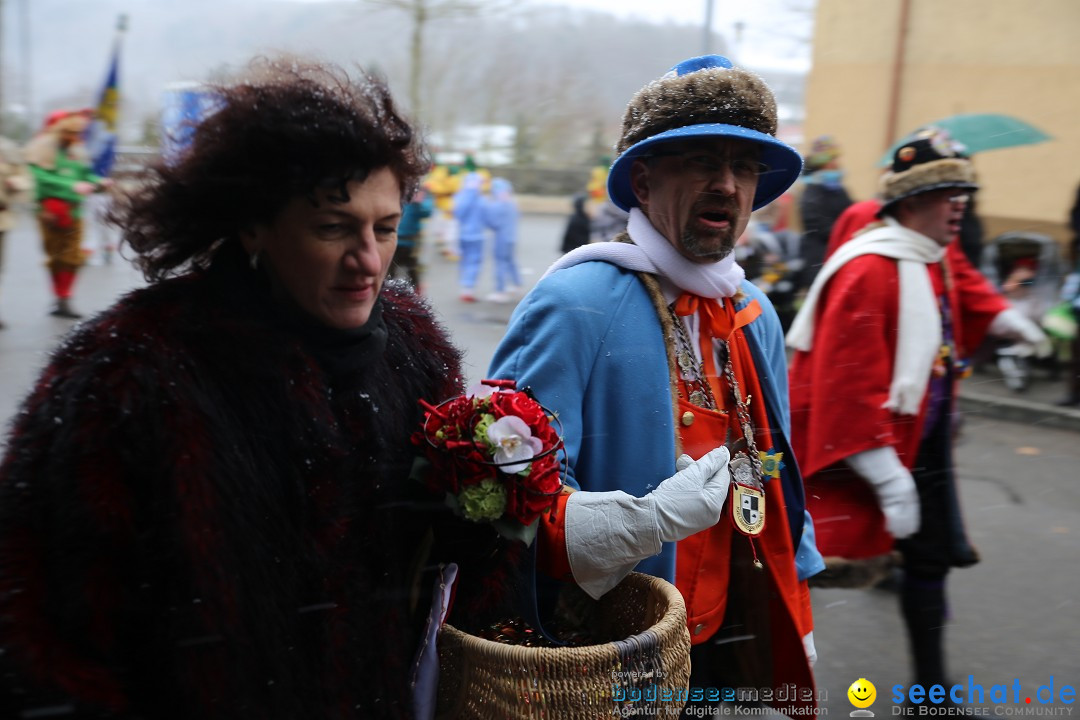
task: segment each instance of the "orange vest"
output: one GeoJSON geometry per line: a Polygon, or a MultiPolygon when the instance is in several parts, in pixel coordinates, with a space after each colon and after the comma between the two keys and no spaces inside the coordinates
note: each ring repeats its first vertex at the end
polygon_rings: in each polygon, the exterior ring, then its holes
{"type": "MultiPolygon", "coordinates": [[[[714,526],[677,543],[676,585],[685,597],[692,644],[702,643],[714,636],[722,625],[729,601],[746,602],[746,598],[729,597],[732,542],[746,542],[749,550],[764,565],[771,589],[768,612],[774,665],[774,687],[793,682],[799,688],[813,688],[813,681],[802,645],[802,637],[812,630],[812,616],[808,584],[798,581],[781,482],[765,480],[766,518],[764,530],[752,539],[735,530],[731,505],[734,493],[730,493],[721,520],[714,526]]],[[[730,384],[711,360],[712,336],[727,337],[733,373],[746,400],[754,431],[754,442],[759,452],[767,453],[773,446],[764,400],[754,367],[751,351],[741,328],[755,319],[762,312],[756,301],[737,312],[731,299],[719,303],[722,314],[712,319],[701,313],[702,352],[711,353],[704,372],[721,411],[694,406],[685,399],[691,395],[685,381],[680,389],[677,420],[684,453],[698,459],[729,438],[733,441],[742,437],[730,384]],[[704,326],[710,322],[712,333],[704,326]]]]}

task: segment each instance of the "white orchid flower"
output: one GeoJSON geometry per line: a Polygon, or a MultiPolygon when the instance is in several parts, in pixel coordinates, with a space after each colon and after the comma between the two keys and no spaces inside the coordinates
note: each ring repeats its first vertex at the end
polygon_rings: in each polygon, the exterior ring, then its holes
{"type": "Polygon", "coordinates": [[[488,439],[494,447],[494,460],[500,464],[500,469],[507,473],[515,473],[526,469],[534,456],[540,452],[543,446],[540,439],[533,437],[530,428],[521,418],[514,416],[505,416],[492,423],[487,430],[488,439]],[[502,463],[513,463],[508,465],[502,463]]]}
{"type": "Polygon", "coordinates": [[[495,392],[496,388],[492,386],[481,383],[474,383],[467,388],[465,395],[468,397],[473,397],[477,399],[486,398],[495,392]]]}

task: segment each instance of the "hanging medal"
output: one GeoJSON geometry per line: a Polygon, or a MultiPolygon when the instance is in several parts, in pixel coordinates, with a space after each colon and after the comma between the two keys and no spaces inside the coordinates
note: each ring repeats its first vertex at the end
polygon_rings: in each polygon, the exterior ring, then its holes
{"type": "Polygon", "coordinates": [[[765,526],[766,513],[761,461],[754,442],[754,433],[748,408],[749,399],[743,400],[740,387],[733,371],[728,344],[724,342],[721,346],[721,353],[724,360],[724,370],[733,398],[742,435],[742,439],[728,446],[731,453],[729,468],[732,480],[730,508],[734,525],[739,532],[751,537],[762,534],[765,526]]]}
{"type": "MultiPolygon", "coordinates": [[[[735,527],[744,535],[753,536],[761,534],[765,525],[765,496],[760,482],[755,478],[754,467],[750,457],[746,452],[733,451],[729,463],[729,470],[732,481],[730,491],[731,500],[730,509],[735,527]]],[[[741,439],[733,447],[746,446],[741,439]]]]}
{"type": "MultiPolygon", "coordinates": [[[[765,501],[762,460],[754,442],[754,430],[748,408],[750,398],[743,400],[738,382],[735,377],[727,339],[713,338],[713,349],[721,363],[724,376],[731,392],[736,416],[732,421],[737,421],[742,437],[732,442],[730,427],[726,444],[730,452],[729,471],[731,477],[730,504],[733,523],[739,532],[750,537],[761,535],[765,526],[765,501]]],[[[715,398],[702,363],[693,354],[692,345],[682,321],[673,312],[674,332],[677,347],[676,358],[682,380],[686,385],[690,403],[726,414],[715,398]]],[[[761,568],[755,552],[755,566],[761,568]]]]}
{"type": "Polygon", "coordinates": [[[732,501],[731,505],[733,518],[736,528],[745,535],[754,536],[761,534],[765,525],[765,497],[762,491],[749,485],[737,482],[733,482],[731,487],[732,501]]]}

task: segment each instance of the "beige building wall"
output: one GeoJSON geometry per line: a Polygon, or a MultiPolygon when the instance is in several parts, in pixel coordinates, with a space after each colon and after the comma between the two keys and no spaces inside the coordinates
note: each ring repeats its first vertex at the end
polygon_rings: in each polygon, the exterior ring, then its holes
{"type": "Polygon", "coordinates": [[[857,200],[871,197],[876,191],[880,157],[893,142],[923,124],[957,113],[991,112],[1013,114],[1048,133],[1054,140],[1040,144],[985,152],[973,156],[982,187],[978,208],[990,237],[1005,230],[1026,229],[1048,232],[1063,241],[1066,237],[1064,225],[1080,184],[1080,0],[818,0],[812,67],[807,86],[805,136],[808,144],[817,135],[830,134],[841,144],[849,191],[857,200]],[[900,31],[906,8],[907,34],[900,31]]]}

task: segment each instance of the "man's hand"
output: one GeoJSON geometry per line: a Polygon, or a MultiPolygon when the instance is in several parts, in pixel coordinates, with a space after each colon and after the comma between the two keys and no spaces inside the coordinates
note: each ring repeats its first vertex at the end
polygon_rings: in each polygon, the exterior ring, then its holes
{"type": "Polygon", "coordinates": [[[721,447],[713,450],[695,462],[687,455],[682,455],[676,462],[677,474],[662,482],[650,495],[653,499],[661,540],[665,542],[678,541],[716,524],[720,517],[730,484],[730,475],[728,469],[729,454],[727,448],[721,447]]]}
{"type": "Polygon", "coordinates": [[[918,531],[920,522],[920,508],[918,492],[910,472],[900,462],[893,447],[881,447],[859,453],[845,458],[845,462],[858,474],[871,485],[877,495],[880,507],[885,517],[887,531],[898,539],[909,537],[918,531]]]}
{"type": "Polygon", "coordinates": [[[684,455],[676,463],[677,472],[644,497],[635,497],[621,491],[599,492],[577,491],[568,496],[565,513],[566,549],[575,582],[593,598],[598,598],[612,588],[642,560],[660,553],[664,542],[677,541],[715,525],[720,517],[730,482],[728,468],[729,451],[722,447],[712,451],[696,462],[684,455]]]}
{"type": "Polygon", "coordinates": [[[809,665],[813,667],[818,658],[813,636],[813,630],[802,637],[804,652],[807,658],[809,665]]]}
{"type": "Polygon", "coordinates": [[[988,328],[988,332],[992,335],[1008,338],[1025,342],[1036,348],[1046,343],[1048,339],[1046,335],[1038,325],[1020,313],[1017,309],[1011,307],[996,315],[988,328]]]}

